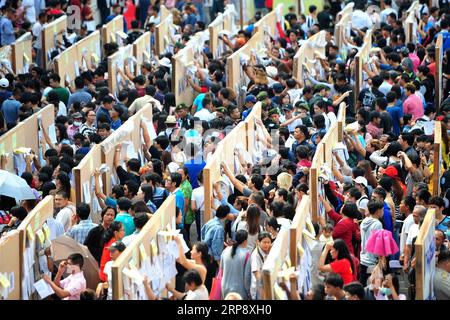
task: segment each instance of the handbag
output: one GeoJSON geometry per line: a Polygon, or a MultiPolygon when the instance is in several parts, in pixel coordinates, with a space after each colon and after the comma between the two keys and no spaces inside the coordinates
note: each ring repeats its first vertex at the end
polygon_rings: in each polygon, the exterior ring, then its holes
{"type": "Polygon", "coordinates": [[[220,268],[217,275],[212,280],[211,290],[210,293],[209,300],[222,300],[222,290],[221,286],[222,280],[222,268],[220,268]]]}

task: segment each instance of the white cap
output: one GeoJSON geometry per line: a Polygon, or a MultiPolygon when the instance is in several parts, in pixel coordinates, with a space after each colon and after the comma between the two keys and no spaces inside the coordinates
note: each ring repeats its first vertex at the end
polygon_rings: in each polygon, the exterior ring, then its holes
{"type": "Polygon", "coordinates": [[[268,66],[267,68],[266,66],[266,72],[269,77],[274,78],[278,75],[278,71],[276,67],[272,66],[268,66]]]}
{"type": "Polygon", "coordinates": [[[368,187],[368,184],[367,179],[361,176],[357,177],[356,179],[352,180],[356,183],[364,185],[366,187],[368,187]]]}
{"type": "Polygon", "coordinates": [[[1,79],[0,80],[0,87],[4,88],[8,88],[9,87],[9,83],[8,79],[4,78],[3,78],[1,79]]]}
{"type": "Polygon", "coordinates": [[[162,66],[170,68],[171,66],[171,61],[166,57],[165,57],[160,60],[159,61],[159,65],[162,66]]]}

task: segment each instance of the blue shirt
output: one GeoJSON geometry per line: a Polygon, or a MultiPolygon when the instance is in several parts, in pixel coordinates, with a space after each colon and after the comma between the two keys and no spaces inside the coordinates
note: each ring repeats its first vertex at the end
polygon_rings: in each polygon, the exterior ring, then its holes
{"type": "Polygon", "coordinates": [[[11,20],[5,17],[1,17],[0,24],[1,45],[2,46],[8,45],[12,44],[16,40],[14,32],[14,29],[11,20]]]}
{"type": "Polygon", "coordinates": [[[121,126],[122,122],[120,118],[114,121],[111,121],[110,125],[111,129],[116,130],[121,126]]]}
{"type": "Polygon", "coordinates": [[[159,208],[167,197],[168,197],[169,193],[167,190],[161,187],[156,187],[153,192],[153,202],[157,208],[159,208]]]}
{"type": "Polygon", "coordinates": [[[197,96],[194,100],[193,103],[193,105],[197,107],[196,111],[198,112],[199,111],[202,109],[203,109],[203,107],[202,103],[205,96],[205,95],[206,94],[202,93],[198,95],[197,96]]]}
{"type": "Polygon", "coordinates": [[[175,196],[176,207],[179,208],[182,214],[182,222],[177,226],[182,229],[184,228],[185,210],[185,205],[184,196],[181,190],[179,188],[175,193],[174,192],[175,196]]]}
{"type": "Polygon", "coordinates": [[[87,104],[92,101],[92,96],[87,92],[82,89],[71,94],[68,100],[67,108],[69,108],[76,102],[87,104]]]}
{"type": "Polygon", "coordinates": [[[441,34],[443,38],[443,51],[445,54],[446,50],[450,49],[450,32],[446,30],[443,30],[436,34],[434,39],[437,40],[437,37],[441,34]]]}
{"type": "Polygon", "coordinates": [[[3,114],[6,124],[12,124],[16,123],[19,117],[19,108],[21,107],[21,103],[13,98],[9,98],[3,102],[1,110],[3,114]]]}
{"type": "Polygon", "coordinates": [[[389,206],[385,201],[384,204],[384,208],[383,223],[383,227],[384,229],[392,232],[394,231],[392,219],[391,210],[389,206]]]}
{"type": "Polygon", "coordinates": [[[110,116],[109,111],[102,106],[97,110],[97,119],[96,117],[97,124],[96,124],[98,128],[98,119],[101,114],[104,114],[108,120],[109,124],[110,122],[111,124],[112,120],[110,116]]]}
{"type": "Polygon", "coordinates": [[[2,91],[4,90],[0,91],[0,108],[1,110],[1,106],[5,100],[6,100],[12,96],[12,92],[10,91],[2,91]]]}
{"type": "Polygon", "coordinates": [[[437,230],[440,230],[444,232],[445,235],[449,229],[450,221],[450,217],[448,216],[446,216],[436,227],[437,230]]]}
{"type": "Polygon", "coordinates": [[[215,217],[201,227],[201,237],[202,241],[208,245],[209,250],[209,254],[214,257],[215,260],[220,260],[222,252],[224,248],[224,228],[222,223],[219,218],[215,217]]]}
{"type": "Polygon", "coordinates": [[[124,227],[125,231],[125,236],[131,235],[136,230],[134,222],[132,216],[126,212],[119,212],[114,220],[114,221],[118,221],[122,223],[124,227]]]}
{"type": "Polygon", "coordinates": [[[386,111],[391,115],[393,127],[393,132],[395,135],[399,135],[400,133],[400,119],[403,118],[403,112],[402,108],[397,105],[393,106],[391,106],[387,107],[386,111]]]}
{"type": "Polygon", "coordinates": [[[189,179],[192,187],[194,189],[199,187],[198,182],[198,176],[201,171],[202,171],[206,164],[203,160],[193,159],[191,159],[184,163],[184,166],[187,168],[188,172],[189,179]]]}

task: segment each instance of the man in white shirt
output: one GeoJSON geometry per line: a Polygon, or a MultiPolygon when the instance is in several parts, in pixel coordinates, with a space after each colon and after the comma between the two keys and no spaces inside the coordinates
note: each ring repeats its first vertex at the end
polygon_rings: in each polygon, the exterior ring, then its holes
{"type": "Polygon", "coordinates": [[[373,23],[372,22],[369,15],[365,12],[363,10],[363,6],[359,5],[355,5],[355,9],[352,14],[352,28],[360,30],[364,28],[368,28],[368,29],[372,28],[373,23]]]}
{"type": "Polygon", "coordinates": [[[380,15],[382,24],[383,23],[387,23],[387,16],[391,13],[395,13],[397,16],[397,12],[391,7],[392,3],[392,0],[386,0],[384,1],[385,5],[385,9],[381,11],[380,15]]]}
{"type": "Polygon", "coordinates": [[[132,242],[138,235],[139,233],[148,221],[149,219],[146,213],[142,212],[137,212],[134,217],[133,220],[134,223],[136,228],[136,231],[130,235],[126,236],[122,239],[122,242],[127,246],[129,246],[132,242]]]}
{"type": "Polygon", "coordinates": [[[42,31],[43,27],[47,21],[47,16],[45,12],[43,12],[39,14],[38,21],[35,22],[32,28],[32,33],[34,41],[33,46],[34,49],[36,49],[36,58],[38,66],[42,66],[42,31]]]}
{"type": "Polygon", "coordinates": [[[427,209],[421,205],[415,205],[412,215],[413,216],[414,224],[409,229],[408,236],[407,236],[405,249],[403,261],[404,262],[403,267],[405,271],[409,271],[409,266],[412,250],[412,246],[414,238],[416,238],[418,234],[421,223],[425,217],[427,209]]]}
{"type": "Polygon", "coordinates": [[[25,18],[32,24],[34,24],[36,21],[36,15],[35,4],[34,0],[23,0],[22,3],[25,13],[25,18]]]}
{"type": "Polygon", "coordinates": [[[56,216],[56,221],[61,223],[64,227],[64,231],[67,232],[75,222],[76,216],[76,210],[74,206],[69,203],[69,198],[68,194],[64,191],[61,190],[56,193],[55,198],[55,207],[60,209],[56,216]]]}
{"type": "Polygon", "coordinates": [[[210,111],[212,107],[212,100],[207,97],[206,97],[202,100],[202,104],[203,108],[195,113],[194,116],[195,117],[199,118],[200,120],[209,122],[213,120],[215,118],[214,114],[210,111]]]}

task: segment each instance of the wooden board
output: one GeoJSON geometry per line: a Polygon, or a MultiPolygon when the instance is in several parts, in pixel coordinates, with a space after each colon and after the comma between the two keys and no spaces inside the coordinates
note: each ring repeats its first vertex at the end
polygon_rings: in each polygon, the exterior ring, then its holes
{"type": "Polygon", "coordinates": [[[95,210],[94,203],[95,194],[94,190],[94,186],[92,184],[92,173],[101,166],[102,162],[101,150],[101,146],[99,144],[95,144],[80,162],[77,167],[73,168],[72,173],[74,177],[75,185],[74,187],[76,203],[84,202],[89,204],[91,209],[91,218],[95,223],[99,223],[100,221],[97,210],[95,210]],[[87,199],[84,190],[84,184],[86,184],[89,191],[89,199],[87,199]]]}
{"type": "Polygon", "coordinates": [[[168,51],[170,51],[170,46],[172,43],[170,36],[171,28],[173,24],[173,18],[172,14],[169,14],[165,19],[161,19],[161,22],[155,28],[155,39],[156,55],[160,55],[168,51]]]}
{"type": "Polygon", "coordinates": [[[151,34],[148,30],[148,32],[146,32],[137,39],[136,40],[133,44],[133,56],[136,58],[137,62],[137,66],[133,69],[135,69],[135,75],[139,75],[140,73],[140,68],[143,63],[147,61],[148,62],[150,61],[151,53],[151,34]]]}
{"type": "Polygon", "coordinates": [[[302,239],[303,231],[305,227],[307,219],[310,213],[310,199],[308,195],[303,195],[301,201],[297,204],[296,212],[291,224],[290,229],[290,259],[292,264],[297,265],[300,258],[298,252],[298,248],[297,250],[298,244],[302,244],[302,239]]]}
{"type": "Polygon", "coordinates": [[[114,42],[118,43],[117,42],[117,37],[116,32],[120,31],[124,32],[124,25],[123,16],[119,15],[112,20],[106,24],[101,28],[101,35],[102,43],[103,45],[107,43],[114,42]]]}
{"type": "Polygon", "coordinates": [[[310,169],[309,184],[309,192],[311,200],[311,215],[313,223],[318,221],[319,203],[320,202],[318,198],[319,192],[319,188],[318,190],[320,184],[318,180],[318,177],[320,173],[320,169],[323,163],[325,157],[324,154],[324,143],[319,143],[312,161],[312,165],[310,169]]]}
{"type": "Polygon", "coordinates": [[[79,69],[80,67],[78,60],[78,53],[77,46],[73,45],[68,48],[61,53],[56,57],[54,59],[55,66],[56,72],[60,77],[61,79],[60,83],[62,87],[65,87],[65,80],[72,84],[75,79],[80,73],[79,69]]]}
{"type": "Polygon", "coordinates": [[[93,64],[97,65],[101,61],[102,57],[102,51],[100,31],[98,29],[85,38],[79,41],[75,44],[77,53],[76,59],[80,68],[88,67],[93,64]],[[85,59],[82,59],[84,55],[85,59]],[[94,61],[97,59],[98,57],[98,61],[94,61]]]}
{"type": "Polygon", "coordinates": [[[101,162],[105,164],[109,167],[109,173],[103,176],[103,180],[104,190],[106,194],[110,194],[112,190],[112,177],[117,179],[116,171],[113,165],[115,149],[118,144],[128,141],[132,142],[136,151],[139,152],[141,145],[141,133],[140,122],[143,116],[147,119],[152,119],[152,107],[149,103],[131,117],[107,138],[101,143],[102,153],[102,158],[101,162]]]}
{"type": "Polygon", "coordinates": [[[436,112],[439,112],[441,104],[443,97],[443,72],[442,68],[443,64],[443,38],[441,33],[437,39],[435,49],[435,56],[436,74],[434,75],[435,81],[435,104],[436,112]]]}
{"type": "Polygon", "coordinates": [[[254,28],[255,26],[255,32],[259,32],[260,30],[265,36],[269,34],[271,38],[276,39],[278,33],[276,25],[277,23],[277,11],[278,9],[281,13],[283,9],[283,4],[279,4],[276,8],[267,14],[262,17],[259,21],[255,23],[254,28]]]}
{"type": "Polygon", "coordinates": [[[351,22],[354,4],[353,2],[349,2],[337,15],[337,18],[338,22],[335,26],[335,33],[334,35],[335,43],[339,48],[340,53],[344,47],[344,43],[343,40],[345,37],[351,26],[351,22]]]}
{"type": "Polygon", "coordinates": [[[131,58],[133,55],[133,45],[128,45],[120,48],[117,52],[112,55],[108,57],[107,62],[108,60],[108,86],[111,93],[117,96],[119,92],[119,88],[118,84],[119,80],[117,68],[118,66],[122,70],[124,70],[124,63],[127,58],[130,66],[131,62],[131,58]]]}
{"type": "Polygon", "coordinates": [[[57,47],[56,40],[63,42],[61,32],[65,32],[67,29],[67,16],[64,15],[44,26],[42,30],[42,41],[43,45],[42,49],[44,66],[48,67],[50,61],[48,57],[49,52],[57,47]]]}
{"type": "Polygon", "coordinates": [[[338,129],[338,123],[336,122],[331,125],[331,126],[325,135],[321,142],[323,143],[324,147],[324,163],[325,163],[331,166],[331,165],[333,158],[332,150],[339,141],[338,136],[339,138],[338,129]]]}
{"type": "Polygon", "coordinates": [[[315,52],[319,53],[323,56],[325,56],[326,34],[325,30],[320,32],[309,38],[306,43],[301,46],[294,57],[293,74],[300,83],[304,86],[306,79],[305,69],[313,70],[316,62],[318,62],[315,57],[315,52]]]}
{"type": "Polygon", "coordinates": [[[213,22],[212,21],[208,27],[208,28],[210,35],[210,50],[213,55],[214,58],[216,59],[221,57],[225,49],[223,42],[220,38],[219,40],[219,34],[222,30],[226,30],[224,26],[224,20],[223,15],[219,15],[213,22]]]}
{"type": "MultiPolygon", "coordinates": [[[[53,217],[54,207],[54,201],[53,196],[47,196],[37,204],[37,205],[33,210],[29,212],[27,216],[18,227],[20,243],[18,248],[19,252],[20,264],[20,282],[21,284],[24,277],[23,270],[23,254],[25,251],[27,244],[27,230],[29,227],[35,236],[37,231],[42,229],[43,224],[45,223],[47,218],[53,217]]],[[[36,252],[35,256],[38,254],[36,252]]]]}
{"type": "Polygon", "coordinates": [[[8,236],[1,237],[0,242],[0,273],[6,273],[8,277],[12,272],[14,276],[14,282],[10,284],[10,288],[14,288],[8,295],[7,300],[20,300],[21,296],[20,294],[21,290],[20,266],[19,247],[19,231],[15,230],[8,233],[8,236]]]}
{"type": "Polygon", "coordinates": [[[172,75],[172,85],[174,88],[175,100],[177,105],[183,103],[190,107],[194,99],[195,93],[193,89],[189,84],[187,80],[187,68],[194,65],[194,53],[191,46],[187,46],[180,50],[176,55],[172,57],[172,66],[173,70],[172,75]]]}
{"type": "Polygon", "coordinates": [[[405,43],[407,43],[411,42],[416,43],[417,41],[417,32],[418,20],[420,5],[419,1],[414,1],[409,8],[406,13],[406,18],[404,22],[403,21],[403,26],[405,33],[405,39],[406,37],[405,43]]]}
{"type": "Polygon", "coordinates": [[[272,245],[270,252],[265,261],[262,269],[263,285],[263,300],[275,300],[274,285],[277,280],[278,272],[282,270],[282,266],[286,260],[289,255],[289,230],[283,228],[278,234],[276,239],[272,245]]]}
{"type": "Polygon", "coordinates": [[[170,10],[167,9],[166,6],[162,5],[160,7],[160,21],[162,21],[166,19],[171,13],[170,10]]]}
{"type": "Polygon", "coordinates": [[[175,219],[175,212],[176,208],[175,199],[175,195],[170,195],[161,206],[140,232],[138,236],[133,240],[129,246],[125,249],[114,263],[112,267],[112,282],[113,300],[120,300],[124,299],[124,292],[122,271],[125,267],[129,267],[131,261],[133,260],[136,268],[139,268],[142,262],[141,259],[140,250],[141,244],[145,249],[147,256],[151,256],[151,244],[152,240],[156,241],[158,231],[159,231],[165,228],[167,224],[172,224],[175,219]]]}
{"type": "Polygon", "coordinates": [[[347,106],[346,106],[345,102],[342,102],[339,107],[337,118],[338,124],[338,142],[342,142],[343,140],[343,130],[345,126],[346,116],[346,110],[347,106]]]}
{"type": "Polygon", "coordinates": [[[363,64],[367,62],[372,45],[372,31],[368,30],[364,38],[364,43],[362,49],[356,54],[355,59],[355,75],[356,77],[355,84],[354,105],[357,106],[358,97],[363,87],[364,81],[363,76],[363,72],[362,68],[363,64]]]}
{"type": "Polygon", "coordinates": [[[14,167],[13,154],[14,150],[21,147],[30,148],[37,154],[39,153],[38,117],[40,116],[43,120],[44,125],[48,128],[54,121],[54,107],[50,105],[44,108],[37,113],[32,115],[20,123],[0,137],[0,155],[5,154],[9,154],[7,158],[8,160],[6,170],[13,172],[15,171],[14,167]]]}
{"type": "Polygon", "coordinates": [[[239,101],[238,105],[241,107],[243,104],[244,93],[241,88],[249,82],[248,78],[242,68],[240,60],[243,55],[250,57],[252,49],[257,51],[264,50],[265,46],[264,41],[264,36],[262,32],[256,32],[248,42],[242,47],[237,51],[227,58],[226,64],[227,80],[227,87],[232,88],[235,92],[237,96],[239,101]]]}
{"type": "Polygon", "coordinates": [[[12,62],[13,70],[15,74],[19,74],[26,73],[28,70],[29,66],[32,62],[32,40],[33,38],[31,32],[27,32],[19,38],[11,45],[12,51],[12,62]]]}
{"type": "Polygon", "coordinates": [[[415,273],[416,277],[416,300],[430,300],[434,298],[433,281],[433,276],[436,268],[435,245],[435,209],[428,209],[427,213],[421,226],[415,243],[415,249],[416,269],[415,273]]]}
{"type": "Polygon", "coordinates": [[[440,196],[440,187],[441,169],[443,165],[442,156],[442,149],[443,145],[442,138],[442,126],[441,121],[435,121],[434,139],[433,150],[434,150],[433,169],[432,183],[433,187],[433,196],[440,196]]]}

